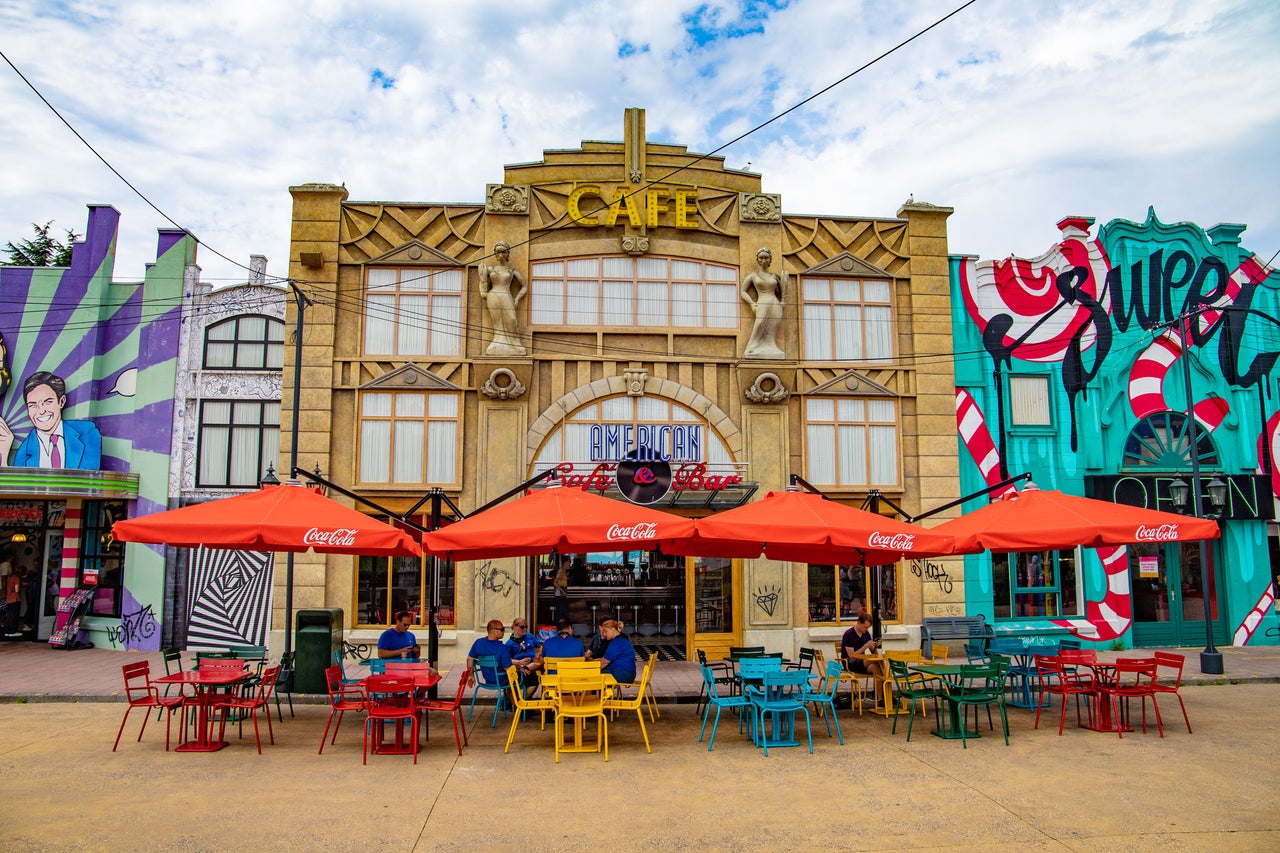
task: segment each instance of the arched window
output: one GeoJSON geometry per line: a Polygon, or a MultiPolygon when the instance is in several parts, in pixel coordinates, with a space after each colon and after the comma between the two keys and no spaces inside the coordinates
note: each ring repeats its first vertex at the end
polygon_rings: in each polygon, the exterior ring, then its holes
{"type": "MultiPolygon", "coordinates": [[[[1138,422],[1129,434],[1125,446],[1123,464],[1125,468],[1156,468],[1172,471],[1189,471],[1191,460],[1189,426],[1189,420],[1184,413],[1166,411],[1151,415],[1138,422]]],[[[1209,434],[1202,426],[1198,426],[1196,433],[1198,462],[1203,467],[1216,468],[1220,465],[1218,453],[1209,434]]]]}
{"type": "Polygon", "coordinates": [[[204,369],[269,370],[281,370],[283,362],[283,322],[277,319],[261,315],[245,315],[230,318],[211,325],[206,329],[203,364],[204,369]]]}

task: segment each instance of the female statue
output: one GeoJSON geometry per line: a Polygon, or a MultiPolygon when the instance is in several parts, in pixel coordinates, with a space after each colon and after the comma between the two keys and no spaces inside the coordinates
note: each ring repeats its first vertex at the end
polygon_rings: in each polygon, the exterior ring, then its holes
{"type": "Polygon", "coordinates": [[[761,248],[756,255],[758,269],[747,276],[742,282],[741,298],[754,310],[755,322],[744,352],[745,358],[785,358],[785,353],[777,344],[776,340],[783,309],[787,279],[785,271],[779,274],[771,273],[772,252],[767,248],[761,248]],[[753,287],[755,292],[754,299],[750,292],[753,287]]]}
{"type": "Polygon", "coordinates": [[[493,330],[493,338],[486,351],[487,355],[526,355],[526,350],[520,340],[516,310],[519,302],[527,293],[526,282],[521,273],[509,264],[510,245],[500,240],[494,247],[494,264],[480,264],[479,271],[480,292],[485,301],[493,330]]]}

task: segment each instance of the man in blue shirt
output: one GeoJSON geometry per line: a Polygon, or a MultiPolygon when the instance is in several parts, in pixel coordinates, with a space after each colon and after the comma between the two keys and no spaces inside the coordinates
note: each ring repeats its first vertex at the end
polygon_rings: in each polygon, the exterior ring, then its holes
{"type": "MultiPolygon", "coordinates": [[[[469,671],[474,669],[477,658],[484,656],[491,656],[497,658],[498,668],[497,679],[504,687],[508,684],[506,670],[513,662],[510,651],[502,638],[505,630],[502,620],[494,619],[488,622],[486,628],[486,637],[477,638],[473,643],[467,657],[467,666],[469,671]]],[[[484,677],[490,674],[477,674],[477,677],[484,677]]]]}
{"type": "Polygon", "coordinates": [[[394,626],[386,630],[380,635],[377,646],[378,658],[418,658],[420,654],[420,647],[413,633],[408,630],[413,618],[410,612],[404,610],[396,612],[394,626]]]}
{"type": "Polygon", "coordinates": [[[540,644],[535,635],[529,633],[527,619],[520,617],[513,620],[511,637],[507,640],[506,645],[514,663],[518,670],[527,695],[532,695],[537,683],[536,674],[541,665],[538,653],[540,644]]]}
{"type": "Polygon", "coordinates": [[[573,635],[571,619],[563,618],[557,621],[557,635],[546,639],[542,645],[543,658],[583,657],[585,653],[585,648],[580,638],[573,635]]]}

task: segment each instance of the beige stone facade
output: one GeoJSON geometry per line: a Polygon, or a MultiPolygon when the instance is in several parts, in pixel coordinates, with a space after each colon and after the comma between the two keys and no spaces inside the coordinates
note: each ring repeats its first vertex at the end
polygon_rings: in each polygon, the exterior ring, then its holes
{"type": "MultiPolygon", "coordinates": [[[[946,220],[951,209],[908,201],[891,218],[785,214],[780,197],[763,192],[761,175],[727,169],[721,159],[646,140],[643,110],[627,110],[621,142],[585,142],[577,149],[547,151],[539,162],[505,166],[500,182],[475,188],[480,204],[351,201],[345,188],[321,183],[291,187],[294,204],[289,274],[310,298],[303,331],[298,462],[399,513],[437,485],[466,513],[508,491],[535,473],[537,457],[579,411],[608,399],[638,396],[692,412],[746,482],[759,484],[754,497],[785,488],[795,472],[838,500],[860,506],[871,487],[814,476],[805,404],[811,398],[887,401],[896,437],[896,482],[875,488],[913,514],[958,497],[946,220]],[[696,329],[678,315],[665,324],[548,321],[548,305],[530,279],[556,264],[599,259],[696,260],[734,287],[733,322],[725,325],[725,292],[696,329]],[[372,483],[364,470],[374,439],[362,433],[361,395],[373,389],[441,391],[458,395],[456,470],[447,482],[372,483]],[[388,321],[369,306],[369,271],[382,268],[461,274],[460,345],[445,356],[366,354],[373,324],[388,321]],[[803,285],[809,280],[886,282],[891,320],[891,355],[870,360],[806,356],[803,285]],[[515,312],[525,355],[486,355],[494,327],[479,289],[479,270],[500,240],[511,246],[510,262],[531,287],[515,312]],[[772,270],[789,276],[777,337],[784,359],[744,358],[755,318],[736,293],[763,246],[773,252],[772,270]]],[[[816,622],[807,566],[756,560],[735,565],[732,634],[699,642],[693,612],[681,610],[686,651],[752,642],[790,653],[797,647],[837,639],[844,627],[837,618],[816,622]],[[772,591],[769,610],[754,605],[758,590],[772,591]]],[[[442,631],[441,660],[458,660],[489,618],[509,619],[534,612],[538,580],[531,560],[458,565],[450,623],[442,631]],[[510,581],[492,584],[495,569],[510,581]]],[[[370,639],[377,629],[358,601],[355,560],[306,554],[296,557],[294,607],[344,607],[347,627],[370,639]]],[[[885,631],[904,636],[926,615],[963,601],[962,582],[946,595],[897,566],[898,614],[885,631]]],[[[287,460],[294,349],[286,347],[282,433],[287,460]]],[[[275,626],[282,628],[284,595],[277,585],[275,626]]],[[[572,282],[559,302],[573,309],[572,282]]],[[[438,323],[429,334],[447,337],[449,329],[438,323]]],[[[676,508],[683,515],[707,514],[704,509],[676,508]]],[[[293,303],[285,328],[294,329],[293,303]]]]}

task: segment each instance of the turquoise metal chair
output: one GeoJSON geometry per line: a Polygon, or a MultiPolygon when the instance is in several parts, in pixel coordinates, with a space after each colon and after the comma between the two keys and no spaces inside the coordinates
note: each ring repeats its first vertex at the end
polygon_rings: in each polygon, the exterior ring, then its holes
{"type": "Polygon", "coordinates": [[[831,736],[831,721],[835,721],[835,730],[839,743],[843,745],[843,738],[836,712],[835,701],[843,671],[843,667],[840,661],[827,661],[826,672],[821,675],[821,686],[817,692],[811,691],[806,694],[805,701],[815,706],[819,712],[824,714],[829,737],[831,736]],[[827,706],[829,713],[822,710],[823,705],[827,706]]]}
{"type": "MultiPolygon", "coordinates": [[[[715,718],[711,737],[708,746],[708,751],[712,750],[719,723],[721,711],[725,708],[742,709],[748,709],[752,706],[750,699],[742,695],[721,695],[717,687],[721,682],[707,665],[699,664],[703,677],[707,700],[707,712],[703,717],[703,721],[699,737],[699,743],[703,740],[707,723],[710,718],[710,708],[715,707],[715,718]]],[[[740,716],[740,732],[747,717],[745,713],[740,716]]],[[[754,724],[754,715],[751,716],[754,724]]]]}
{"type": "Polygon", "coordinates": [[[813,753],[811,719],[806,703],[809,694],[807,672],[785,671],[777,668],[764,670],[762,674],[763,687],[759,688],[748,686],[744,688],[755,712],[755,741],[767,757],[769,745],[798,745],[793,740],[793,726],[795,714],[803,713],[805,717],[809,752],[813,753]],[[769,731],[765,724],[765,714],[773,715],[774,723],[773,731],[769,731]]]}
{"type": "Polygon", "coordinates": [[[491,727],[496,727],[499,710],[505,715],[508,709],[506,676],[500,667],[496,656],[478,656],[475,661],[473,671],[475,682],[467,719],[470,723],[478,693],[483,690],[494,693],[495,697],[494,713],[491,727]]]}

